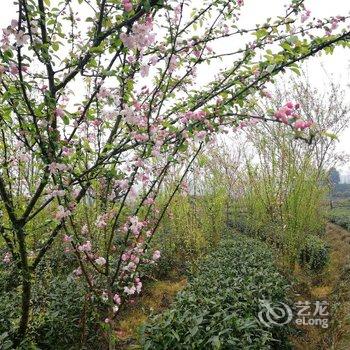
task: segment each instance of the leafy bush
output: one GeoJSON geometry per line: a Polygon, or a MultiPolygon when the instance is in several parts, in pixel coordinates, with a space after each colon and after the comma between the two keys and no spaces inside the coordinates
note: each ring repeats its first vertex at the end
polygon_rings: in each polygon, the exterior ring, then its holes
{"type": "Polygon", "coordinates": [[[306,267],[311,270],[318,271],[324,268],[327,264],[329,260],[329,246],[322,239],[317,236],[313,235],[308,235],[306,240],[300,252],[299,261],[301,265],[306,267]]]}
{"type": "Polygon", "coordinates": [[[154,316],[144,329],[143,340],[144,349],[243,349],[269,349],[276,345],[281,350],[286,343],[280,342],[284,337],[286,328],[266,328],[259,323],[257,316],[261,308],[259,300],[266,299],[276,302],[285,301],[285,294],[288,286],[284,278],[276,271],[272,252],[265,243],[243,236],[238,236],[222,242],[217,249],[201,262],[196,274],[190,278],[188,287],[178,294],[172,307],[160,315],[154,316]]]}
{"type": "MultiPolygon", "coordinates": [[[[32,299],[33,311],[27,337],[21,349],[51,349],[60,350],[77,349],[81,343],[87,344],[96,342],[97,336],[96,331],[97,321],[95,316],[92,311],[91,304],[84,296],[86,293],[84,284],[79,281],[64,275],[54,277],[51,270],[47,267],[40,267],[40,283],[33,283],[32,299]]],[[[8,274],[12,271],[0,270],[0,349],[5,348],[5,345],[10,343],[10,335],[18,326],[20,314],[21,300],[15,295],[18,295],[18,287],[9,284],[8,274]]],[[[92,348],[97,349],[96,345],[92,348]]]]}
{"type": "Polygon", "coordinates": [[[336,208],[332,210],[330,214],[330,221],[350,231],[350,210],[347,208],[336,208]]]}

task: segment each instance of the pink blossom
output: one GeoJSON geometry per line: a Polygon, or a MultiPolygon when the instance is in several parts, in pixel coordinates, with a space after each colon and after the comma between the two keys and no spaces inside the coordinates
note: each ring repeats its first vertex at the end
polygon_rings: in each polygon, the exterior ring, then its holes
{"type": "Polygon", "coordinates": [[[155,39],[154,33],[152,33],[153,25],[151,17],[147,17],[146,21],[142,23],[142,22],[135,22],[132,28],[132,33],[129,34],[123,33],[120,34],[120,38],[125,46],[130,49],[138,49],[142,51],[153,43],[155,39]]]}
{"type": "Polygon", "coordinates": [[[151,205],[154,204],[154,199],[150,197],[146,199],[144,203],[147,205],[151,205]]]}
{"type": "Polygon", "coordinates": [[[17,29],[18,25],[18,20],[14,19],[12,19],[11,22],[10,26],[13,31],[15,31],[17,29]]]}
{"type": "Polygon", "coordinates": [[[129,218],[130,224],[131,224],[130,227],[131,232],[136,236],[139,234],[144,224],[142,223],[144,222],[140,222],[137,216],[134,216],[129,218]]]}
{"type": "Polygon", "coordinates": [[[137,265],[133,262],[129,262],[127,266],[126,267],[127,270],[132,271],[136,270],[137,265]]]}
{"type": "Polygon", "coordinates": [[[144,142],[148,140],[149,136],[147,134],[135,133],[134,135],[134,139],[138,142],[144,142]]]}
{"type": "Polygon", "coordinates": [[[331,24],[331,30],[334,30],[338,28],[338,21],[335,19],[334,19],[331,24]]]}
{"type": "Polygon", "coordinates": [[[100,99],[106,98],[110,96],[111,95],[111,91],[108,89],[104,87],[101,87],[99,90],[98,95],[97,93],[97,98],[100,99]]]}
{"type": "Polygon", "coordinates": [[[22,46],[26,44],[27,43],[29,39],[29,35],[25,34],[21,29],[18,33],[15,33],[15,37],[16,43],[18,46],[22,46]]]}
{"type": "Polygon", "coordinates": [[[153,254],[152,258],[155,262],[156,261],[161,257],[161,254],[159,250],[156,250],[153,254]]]}
{"type": "Polygon", "coordinates": [[[63,242],[68,243],[72,241],[72,237],[65,234],[63,238],[63,242]]]}
{"type": "Polygon", "coordinates": [[[73,274],[77,276],[81,276],[83,272],[82,271],[81,267],[79,266],[77,269],[73,270],[73,274]]]}
{"type": "Polygon", "coordinates": [[[128,188],[129,184],[127,180],[118,180],[117,179],[116,184],[120,189],[124,190],[128,188]]]}
{"type": "Polygon", "coordinates": [[[57,172],[57,163],[55,162],[51,162],[53,163],[49,164],[48,169],[49,170],[51,174],[53,174],[57,172]]]}
{"type": "Polygon", "coordinates": [[[89,232],[88,225],[86,224],[84,225],[83,226],[81,230],[82,235],[87,235],[89,232]]]}
{"type": "Polygon", "coordinates": [[[101,297],[101,299],[104,301],[102,302],[107,302],[108,300],[108,293],[104,291],[103,290],[101,297]]]}
{"type": "Polygon", "coordinates": [[[113,297],[113,301],[118,305],[122,304],[121,303],[121,299],[119,295],[119,294],[116,293],[113,297]]]}
{"type": "Polygon", "coordinates": [[[94,119],[91,123],[93,125],[97,127],[101,125],[103,122],[101,119],[97,118],[98,119],[94,119]]]}
{"type": "Polygon", "coordinates": [[[55,116],[59,117],[63,117],[65,113],[64,114],[64,110],[61,108],[56,108],[55,111],[55,116]]]}
{"type": "Polygon", "coordinates": [[[305,122],[301,120],[297,120],[294,124],[294,126],[293,124],[294,128],[301,130],[303,130],[307,128],[307,126],[305,122]]]}
{"type": "Polygon", "coordinates": [[[131,2],[129,1],[131,0],[123,0],[123,4],[125,11],[129,12],[132,11],[133,7],[131,2]]]}
{"type": "Polygon", "coordinates": [[[196,135],[199,140],[203,140],[205,137],[207,133],[205,130],[201,130],[203,131],[199,131],[196,135]]]}
{"type": "Polygon", "coordinates": [[[73,152],[74,154],[74,148],[69,148],[65,146],[62,149],[62,156],[68,156],[72,154],[73,152]]]}
{"type": "Polygon", "coordinates": [[[91,242],[89,241],[87,241],[83,244],[78,246],[78,250],[82,252],[90,252],[92,248],[91,242]]]}
{"type": "Polygon", "coordinates": [[[169,62],[169,72],[173,72],[177,67],[178,63],[178,58],[176,56],[172,56],[169,62]]]}
{"type": "Polygon", "coordinates": [[[286,103],[286,107],[290,108],[288,109],[293,109],[294,108],[294,104],[290,101],[286,103]]]}
{"type": "Polygon", "coordinates": [[[50,190],[52,191],[48,191],[48,199],[55,197],[63,197],[65,195],[65,191],[63,190],[50,190]]]}
{"type": "Polygon", "coordinates": [[[12,258],[12,254],[11,252],[7,252],[4,254],[3,261],[5,264],[9,264],[11,262],[12,258]]]}
{"type": "Polygon", "coordinates": [[[140,71],[141,76],[143,77],[147,77],[149,74],[149,66],[147,65],[142,65],[140,71]]]}
{"type": "Polygon", "coordinates": [[[12,64],[11,63],[9,70],[11,74],[16,75],[19,73],[19,69],[16,65],[12,64]]]}
{"type": "Polygon", "coordinates": [[[142,282],[140,281],[139,280],[136,284],[136,290],[138,294],[141,292],[142,286],[142,282]]]}
{"type": "Polygon", "coordinates": [[[312,126],[313,124],[314,126],[314,121],[312,120],[307,120],[305,123],[306,127],[308,128],[312,126]]]}
{"type": "Polygon", "coordinates": [[[155,56],[151,57],[151,59],[149,60],[149,64],[153,66],[156,65],[158,61],[158,57],[156,56],[155,56]]]}
{"type": "Polygon", "coordinates": [[[135,294],[136,290],[135,286],[130,287],[132,288],[126,287],[124,287],[124,291],[127,295],[131,295],[135,294]]]}
{"type": "Polygon", "coordinates": [[[98,228],[105,228],[107,226],[107,222],[108,216],[107,214],[102,214],[104,215],[101,215],[97,218],[96,223],[95,223],[98,228]]]}
{"type": "Polygon", "coordinates": [[[116,313],[119,309],[120,308],[116,305],[114,305],[113,308],[113,312],[116,313]]]}
{"type": "Polygon", "coordinates": [[[311,13],[311,12],[310,10],[306,10],[302,15],[301,18],[301,22],[303,23],[310,17],[311,13]]]}
{"type": "Polygon", "coordinates": [[[69,210],[65,210],[65,209],[61,204],[58,208],[58,210],[55,214],[54,216],[57,220],[61,220],[68,217],[71,213],[71,211],[69,210]]]}
{"type": "Polygon", "coordinates": [[[262,93],[262,95],[268,98],[272,98],[272,94],[267,90],[263,90],[262,93]]]}
{"type": "Polygon", "coordinates": [[[102,257],[97,257],[99,258],[95,259],[95,263],[100,266],[104,266],[106,263],[106,259],[102,257]]]}

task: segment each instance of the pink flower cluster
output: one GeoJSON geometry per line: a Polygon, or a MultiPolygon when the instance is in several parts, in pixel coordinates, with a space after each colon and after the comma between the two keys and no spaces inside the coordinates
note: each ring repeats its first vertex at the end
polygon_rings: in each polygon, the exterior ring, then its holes
{"type": "Polygon", "coordinates": [[[133,7],[131,1],[129,0],[123,0],[123,6],[125,11],[128,12],[132,11],[133,7]]]}
{"type": "Polygon", "coordinates": [[[311,14],[311,11],[310,10],[306,10],[302,13],[301,17],[301,21],[303,24],[306,20],[307,21],[311,14]]]}
{"type": "Polygon", "coordinates": [[[148,17],[144,22],[136,23],[133,26],[131,34],[121,33],[120,38],[125,46],[130,49],[137,49],[142,51],[149,46],[155,41],[155,35],[156,34],[152,33],[153,26],[152,17],[148,17]]]}
{"type": "Polygon", "coordinates": [[[123,253],[121,258],[125,266],[123,268],[124,273],[128,272],[126,271],[131,271],[131,272],[136,270],[137,266],[140,262],[140,259],[144,252],[144,250],[141,243],[138,243],[135,247],[128,250],[123,253]]]}
{"type": "Polygon", "coordinates": [[[180,121],[184,124],[188,123],[190,121],[201,121],[205,119],[206,113],[205,111],[194,111],[196,112],[188,111],[190,112],[186,112],[185,115],[180,118],[180,121]]]}
{"type": "Polygon", "coordinates": [[[14,38],[15,44],[18,46],[22,46],[28,43],[29,39],[29,35],[25,33],[23,29],[18,30],[18,21],[14,19],[13,19],[10,24],[7,28],[3,29],[3,35],[1,41],[1,48],[5,51],[9,49],[10,47],[10,40],[11,34],[14,38]]]}
{"type": "Polygon", "coordinates": [[[146,226],[146,222],[142,221],[139,221],[139,218],[136,216],[131,216],[133,217],[129,217],[129,222],[126,223],[123,228],[126,233],[130,228],[130,230],[134,235],[134,236],[138,237],[143,227],[146,226]]]}
{"type": "Polygon", "coordinates": [[[100,266],[104,266],[106,263],[106,259],[103,257],[97,257],[99,258],[95,259],[95,263],[100,266]]]}
{"type": "Polygon", "coordinates": [[[311,120],[302,121],[299,111],[298,113],[300,106],[299,104],[295,104],[291,102],[287,102],[286,104],[275,112],[275,118],[279,121],[287,125],[290,125],[299,131],[304,130],[312,126],[315,123],[311,120]]]}
{"type": "Polygon", "coordinates": [[[61,204],[59,207],[58,205],[58,209],[54,216],[56,218],[54,219],[61,220],[67,218],[70,214],[71,216],[71,212],[70,210],[66,210],[61,204]]]}
{"type": "Polygon", "coordinates": [[[139,277],[136,277],[133,284],[130,286],[125,286],[124,288],[124,292],[128,295],[134,295],[137,291],[138,295],[141,291],[142,287],[142,282],[141,282],[139,277]]]}
{"type": "Polygon", "coordinates": [[[7,252],[4,254],[3,261],[5,264],[9,264],[11,262],[12,258],[12,254],[11,252],[7,252]]]}
{"type": "Polygon", "coordinates": [[[58,171],[63,172],[68,170],[69,168],[69,166],[65,164],[61,163],[51,162],[53,163],[49,164],[48,169],[52,175],[53,174],[54,174],[58,172],[58,171]]]}
{"type": "Polygon", "coordinates": [[[91,252],[92,248],[91,242],[89,241],[87,241],[83,244],[78,246],[78,251],[83,252],[91,252]]]}
{"type": "Polygon", "coordinates": [[[106,227],[107,227],[108,222],[111,218],[113,214],[113,212],[107,212],[109,213],[105,213],[98,216],[96,221],[95,223],[96,227],[102,229],[106,227]]]}

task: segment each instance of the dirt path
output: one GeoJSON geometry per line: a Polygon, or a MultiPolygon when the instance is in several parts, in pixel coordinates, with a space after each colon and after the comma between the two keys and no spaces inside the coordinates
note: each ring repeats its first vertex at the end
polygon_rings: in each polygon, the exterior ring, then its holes
{"type": "Polygon", "coordinates": [[[334,224],[329,224],[327,228],[327,239],[332,248],[331,265],[334,269],[330,271],[333,278],[333,301],[338,302],[340,306],[334,317],[335,317],[334,342],[333,349],[338,350],[350,350],[350,232],[334,224]]]}
{"type": "Polygon", "coordinates": [[[329,244],[331,249],[330,262],[327,268],[321,273],[316,274],[308,273],[300,269],[296,268],[294,275],[297,281],[295,288],[295,300],[307,300],[311,302],[326,300],[329,304],[330,318],[329,328],[323,329],[320,327],[310,326],[300,327],[297,333],[292,338],[293,348],[297,350],[350,350],[350,233],[337,225],[329,223],[327,226],[327,230],[325,238],[329,244]]]}

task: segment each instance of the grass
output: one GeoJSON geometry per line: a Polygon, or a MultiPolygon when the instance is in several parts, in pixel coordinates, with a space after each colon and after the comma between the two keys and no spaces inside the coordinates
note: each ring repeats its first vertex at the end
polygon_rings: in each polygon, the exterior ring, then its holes
{"type": "Polygon", "coordinates": [[[331,248],[330,261],[326,268],[320,273],[313,274],[302,269],[297,264],[293,274],[293,278],[296,282],[294,299],[306,301],[327,300],[330,305],[331,322],[329,329],[323,329],[320,327],[299,327],[296,335],[291,337],[293,348],[297,350],[312,349],[329,350],[327,349],[342,350],[348,350],[350,347],[350,324],[348,318],[350,308],[349,297],[350,282],[349,273],[347,273],[347,267],[350,262],[350,244],[343,244],[350,237],[350,233],[338,226],[333,224],[328,224],[325,238],[331,248]]]}
{"type": "Polygon", "coordinates": [[[330,211],[329,215],[330,221],[342,227],[347,230],[350,230],[350,200],[348,199],[341,199],[343,200],[339,200],[334,203],[335,207],[330,211]]]}
{"type": "Polygon", "coordinates": [[[121,348],[126,349],[136,349],[141,348],[137,345],[139,342],[139,331],[142,326],[148,319],[149,315],[153,312],[160,312],[169,307],[175,295],[187,285],[187,279],[183,277],[175,277],[171,279],[159,281],[149,281],[145,286],[142,296],[137,298],[135,302],[128,306],[127,310],[123,310],[120,315],[120,321],[117,326],[116,333],[119,339],[121,348]]]}

